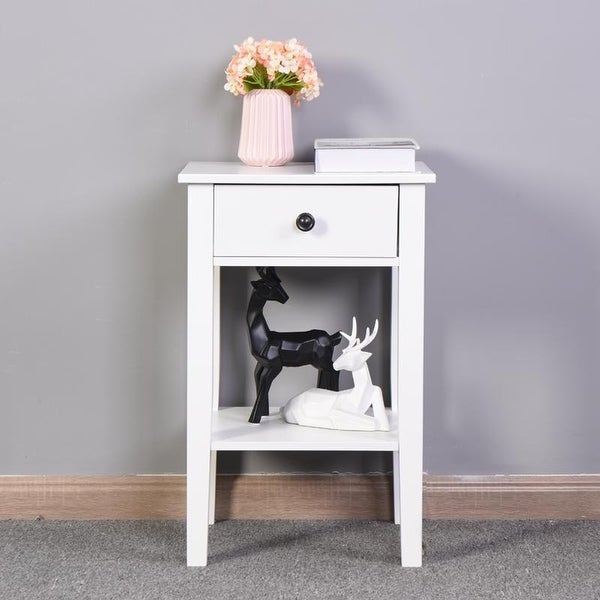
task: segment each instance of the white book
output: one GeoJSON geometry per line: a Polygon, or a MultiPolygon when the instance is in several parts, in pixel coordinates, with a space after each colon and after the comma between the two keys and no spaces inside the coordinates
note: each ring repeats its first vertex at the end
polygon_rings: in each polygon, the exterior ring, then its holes
{"type": "Polygon", "coordinates": [[[315,172],[415,172],[415,153],[419,146],[415,140],[410,138],[324,138],[316,139],[314,144],[315,154],[315,172]]]}

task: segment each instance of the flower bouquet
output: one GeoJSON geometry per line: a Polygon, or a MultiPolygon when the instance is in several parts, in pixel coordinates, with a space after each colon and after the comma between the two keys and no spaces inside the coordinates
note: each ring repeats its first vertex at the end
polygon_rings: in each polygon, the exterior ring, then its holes
{"type": "Polygon", "coordinates": [[[302,100],[308,101],[319,96],[321,84],[311,55],[304,46],[295,39],[279,42],[264,39],[258,42],[248,37],[241,45],[235,45],[236,54],[232,58],[226,70],[227,82],[224,87],[233,94],[244,96],[240,141],[238,156],[246,164],[256,166],[275,166],[285,164],[293,158],[293,144],[291,114],[291,100],[298,106],[302,100]]]}
{"type": "Polygon", "coordinates": [[[294,38],[283,42],[278,42],[264,39],[259,42],[250,37],[238,45],[234,45],[236,53],[232,58],[226,70],[227,82],[224,87],[235,95],[245,95],[255,89],[279,89],[293,96],[296,106],[303,99],[308,101],[319,96],[321,84],[310,52],[294,38]]]}

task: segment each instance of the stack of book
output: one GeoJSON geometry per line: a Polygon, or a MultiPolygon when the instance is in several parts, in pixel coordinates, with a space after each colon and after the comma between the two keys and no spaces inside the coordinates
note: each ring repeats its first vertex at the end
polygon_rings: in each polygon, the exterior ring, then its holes
{"type": "Polygon", "coordinates": [[[324,138],[315,140],[314,146],[315,152],[315,173],[335,172],[415,172],[415,151],[420,147],[413,138],[324,138]]]}

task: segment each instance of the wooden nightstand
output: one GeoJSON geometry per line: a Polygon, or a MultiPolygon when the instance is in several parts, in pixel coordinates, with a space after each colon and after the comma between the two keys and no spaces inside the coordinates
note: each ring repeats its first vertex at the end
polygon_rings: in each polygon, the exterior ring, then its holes
{"type": "Polygon", "coordinates": [[[395,523],[402,522],[400,539],[402,566],[421,566],[422,556],[423,351],[425,184],[435,182],[435,175],[421,162],[414,173],[315,173],[311,163],[271,168],[248,167],[238,163],[190,162],[179,175],[179,182],[188,184],[188,348],[187,371],[187,558],[189,567],[207,565],[208,525],[214,522],[216,452],[229,450],[322,451],[393,451],[395,523]],[[264,418],[260,425],[247,423],[250,406],[219,409],[219,270],[221,266],[386,266],[392,270],[391,335],[391,432],[357,432],[314,429],[287,424],[278,416],[264,418]],[[297,215],[306,212],[314,216],[315,226],[309,231],[300,231],[296,226],[297,215]],[[252,225],[255,214],[261,213],[261,235],[256,235],[252,225]]]}

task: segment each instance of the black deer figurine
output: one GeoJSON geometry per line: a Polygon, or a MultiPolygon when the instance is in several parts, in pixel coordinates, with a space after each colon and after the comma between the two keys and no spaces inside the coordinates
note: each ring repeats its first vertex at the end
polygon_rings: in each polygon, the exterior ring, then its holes
{"type": "Polygon", "coordinates": [[[251,282],[254,289],[249,302],[247,314],[251,351],[257,362],[254,374],[257,397],[249,419],[250,423],[260,423],[261,417],[269,415],[269,403],[268,394],[272,383],[283,367],[311,365],[319,370],[317,385],[320,388],[339,391],[339,372],[333,369],[333,349],[341,340],[340,332],[330,335],[322,330],[313,330],[301,332],[281,332],[271,331],[263,315],[263,309],[267,301],[276,301],[283,304],[289,299],[273,267],[256,267],[261,279],[251,282]]]}

